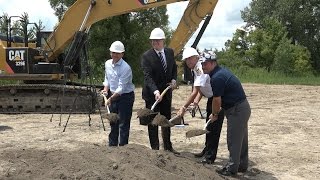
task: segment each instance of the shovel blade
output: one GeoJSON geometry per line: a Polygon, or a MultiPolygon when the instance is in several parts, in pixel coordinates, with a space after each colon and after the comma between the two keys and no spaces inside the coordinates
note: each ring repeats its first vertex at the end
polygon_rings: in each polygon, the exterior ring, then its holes
{"type": "Polygon", "coordinates": [[[193,129],[195,130],[190,130],[186,132],[186,137],[189,138],[202,135],[207,133],[208,131],[207,130],[199,129],[193,129]]]}
{"type": "Polygon", "coordinates": [[[110,123],[113,123],[118,121],[119,119],[119,115],[115,113],[110,113],[108,114],[104,114],[103,113],[102,118],[107,118],[105,119],[109,120],[110,123]]]}

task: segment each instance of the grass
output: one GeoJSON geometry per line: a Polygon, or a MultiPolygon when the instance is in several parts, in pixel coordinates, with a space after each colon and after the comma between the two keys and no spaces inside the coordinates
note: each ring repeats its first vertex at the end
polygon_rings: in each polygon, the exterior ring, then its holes
{"type": "Polygon", "coordinates": [[[231,69],[232,72],[237,76],[238,76],[242,83],[249,83],[270,84],[277,84],[298,85],[306,85],[319,86],[320,84],[320,77],[314,76],[315,75],[303,76],[290,76],[275,72],[267,72],[266,70],[262,69],[255,69],[247,68],[243,69],[239,68],[240,69],[231,69]]]}

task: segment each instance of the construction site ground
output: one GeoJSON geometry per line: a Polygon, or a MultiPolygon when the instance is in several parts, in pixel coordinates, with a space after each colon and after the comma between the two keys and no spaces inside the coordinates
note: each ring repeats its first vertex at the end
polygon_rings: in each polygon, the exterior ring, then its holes
{"type": "MultiPolygon", "coordinates": [[[[91,114],[91,126],[89,126],[89,114],[71,115],[70,119],[65,131],[63,131],[68,115],[62,115],[60,124],[60,114],[54,114],[51,122],[51,114],[22,114],[16,115],[0,114],[0,179],[109,179],[122,179],[126,180],[141,179],[167,179],[171,180],[194,179],[198,180],[222,179],[214,170],[220,168],[225,164],[228,158],[228,153],[226,139],[226,120],[224,121],[217,158],[214,164],[210,165],[198,163],[199,159],[193,157],[192,153],[200,151],[204,146],[205,135],[188,139],[184,136],[188,130],[202,128],[206,122],[198,111],[193,118],[189,112],[185,115],[185,123],[190,124],[183,127],[173,127],[171,136],[174,149],[182,153],[178,156],[163,150],[156,151],[150,149],[148,135],[146,126],[139,125],[136,115],[137,110],[144,107],[144,102],[141,98],[141,88],[136,88],[134,109],[131,126],[129,145],[121,147],[108,147],[107,144],[110,127],[106,119],[104,118],[105,132],[103,128],[99,113],[91,114]]],[[[243,84],[253,112],[249,121],[249,145],[250,167],[248,172],[238,174],[238,176],[230,179],[266,179],[270,180],[277,179],[293,180],[302,179],[320,179],[320,86],[278,85],[243,84]]],[[[174,91],[173,106],[176,109],[182,106],[191,90],[191,86],[181,86],[174,91]]],[[[200,104],[200,109],[204,114],[206,100],[204,98],[200,104]]],[[[103,109],[103,113],[107,112],[103,109]]]]}

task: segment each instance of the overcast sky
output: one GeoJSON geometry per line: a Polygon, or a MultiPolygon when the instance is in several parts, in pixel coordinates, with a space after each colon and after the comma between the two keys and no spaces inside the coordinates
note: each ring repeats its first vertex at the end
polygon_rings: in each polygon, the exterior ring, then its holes
{"type": "MultiPolygon", "coordinates": [[[[206,48],[215,48],[220,49],[224,47],[224,43],[229,39],[231,39],[233,34],[237,28],[245,24],[244,23],[241,18],[240,11],[244,9],[244,7],[248,6],[251,0],[219,0],[214,12],[213,16],[202,38],[199,43],[198,47],[201,49],[206,48]]],[[[49,1],[45,0],[0,0],[0,14],[1,16],[4,12],[11,16],[21,15],[23,12],[27,12],[29,16],[31,22],[38,22],[40,18],[46,28],[45,30],[51,30],[57,22],[57,18],[55,17],[53,9],[52,10],[50,6],[49,1]]],[[[188,2],[178,2],[167,6],[170,24],[171,28],[175,29],[183,13],[183,9],[187,6],[188,2]]],[[[190,46],[193,42],[197,31],[190,40],[186,46],[190,46]]]]}

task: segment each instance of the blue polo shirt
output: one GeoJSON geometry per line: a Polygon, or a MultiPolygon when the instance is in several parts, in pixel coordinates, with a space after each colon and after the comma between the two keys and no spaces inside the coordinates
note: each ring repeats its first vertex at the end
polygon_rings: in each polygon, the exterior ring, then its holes
{"type": "Polygon", "coordinates": [[[234,74],[227,69],[219,66],[216,66],[213,71],[211,71],[209,75],[210,75],[211,79],[210,81],[213,92],[213,97],[217,97],[221,96],[222,101],[222,105],[221,105],[223,109],[228,109],[232,107],[246,99],[246,96],[240,81],[234,74]]]}

